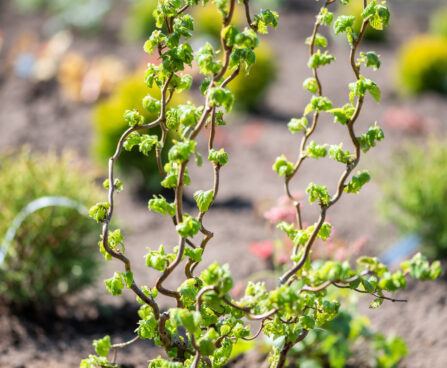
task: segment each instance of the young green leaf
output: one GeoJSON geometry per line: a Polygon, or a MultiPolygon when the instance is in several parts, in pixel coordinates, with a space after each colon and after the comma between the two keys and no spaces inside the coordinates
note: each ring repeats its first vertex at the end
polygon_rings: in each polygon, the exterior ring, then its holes
{"type": "Polygon", "coordinates": [[[197,203],[200,212],[204,213],[208,211],[208,209],[213,199],[214,194],[214,190],[202,191],[204,190],[200,190],[195,192],[193,196],[197,203]]]}
{"type": "Polygon", "coordinates": [[[90,208],[89,211],[89,216],[97,222],[102,222],[105,220],[109,207],[110,209],[110,204],[107,202],[100,202],[90,208]]]}
{"type": "Polygon", "coordinates": [[[177,233],[183,238],[192,237],[199,232],[201,226],[200,222],[193,218],[189,215],[185,214],[183,217],[183,221],[176,226],[177,233]]]}
{"type": "Polygon", "coordinates": [[[110,337],[111,336],[107,335],[101,339],[98,339],[93,341],[93,345],[97,354],[100,356],[105,357],[109,354],[111,347],[111,342],[110,337]]]}
{"type": "Polygon", "coordinates": [[[288,177],[293,173],[294,167],[292,163],[288,161],[286,157],[282,155],[276,158],[276,160],[272,167],[273,170],[277,172],[280,177],[284,176],[288,177]]]}
{"type": "Polygon", "coordinates": [[[226,165],[228,162],[228,157],[227,153],[225,153],[224,149],[221,149],[218,151],[211,149],[209,152],[208,160],[214,163],[215,165],[222,166],[226,165]]]}
{"type": "Polygon", "coordinates": [[[318,84],[315,78],[313,77],[309,78],[307,78],[303,83],[303,88],[312,93],[317,93],[318,89],[318,84]]]}
{"type": "Polygon", "coordinates": [[[124,285],[121,274],[115,272],[113,277],[104,281],[107,289],[110,294],[114,296],[119,295],[121,295],[124,285]]]}
{"type": "Polygon", "coordinates": [[[137,111],[139,110],[127,110],[124,115],[124,119],[128,122],[129,126],[133,127],[134,126],[139,126],[144,125],[144,117],[137,111]]]}
{"type": "Polygon", "coordinates": [[[293,118],[289,121],[288,125],[289,131],[291,131],[293,133],[303,131],[305,132],[307,128],[308,124],[308,121],[306,117],[303,117],[299,119],[293,118]]]}
{"type": "Polygon", "coordinates": [[[371,303],[369,307],[371,309],[376,309],[380,307],[383,303],[384,298],[377,298],[375,299],[371,302],[371,303]]]}

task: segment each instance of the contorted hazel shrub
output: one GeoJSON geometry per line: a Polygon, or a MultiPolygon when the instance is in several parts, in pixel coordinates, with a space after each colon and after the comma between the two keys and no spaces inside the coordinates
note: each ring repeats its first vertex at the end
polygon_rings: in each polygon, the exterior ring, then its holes
{"type": "Polygon", "coordinates": [[[156,30],[145,44],[145,50],[150,53],[158,52],[162,61],[160,65],[149,64],[144,78],[149,88],[156,86],[161,90],[161,99],[148,96],[147,106],[158,113],[158,118],[147,122],[137,110],[124,112],[129,127],[119,140],[115,154],[109,159],[109,176],[104,186],[108,189],[108,201],[99,203],[91,208],[91,216],[103,225],[100,249],[106,258],[120,260],[124,267],[104,282],[111,295],[120,295],[124,288],[131,288],[141,306],[135,338],[127,343],[113,345],[108,336],[94,342],[98,356],[92,355],[81,363],[81,367],[117,367],[116,351],[138,339],[151,339],[167,353],[150,361],[149,367],[222,367],[228,362],[234,344],[241,339],[250,340],[263,333],[275,342],[270,358],[271,367],[281,368],[285,366],[288,351],[312,330],[335,318],[339,312],[340,302],[326,295],[328,288],[346,288],[372,297],[371,308],[378,308],[384,300],[399,301],[389,294],[405,287],[407,275],[424,280],[436,278],[442,272],[438,262],[430,265],[421,254],[404,263],[399,270],[392,272],[375,258],[361,257],[354,268],[347,262],[310,262],[309,255],[316,238],[327,239],[331,232],[331,225],[325,221],[327,212],[345,194],[357,193],[370,179],[368,172],[354,172],[362,153],[366,153],[383,139],[383,130],[374,122],[366,132],[356,132],[355,127],[367,95],[380,101],[380,89],[374,82],[360,73],[362,68],[379,69],[380,57],[372,51],[360,52],[359,47],[368,24],[379,30],[388,25],[390,16],[385,3],[374,0],[364,5],[362,26],[358,34],[353,29],[354,17],[342,16],[335,19],[329,7],[335,0],[326,1],[317,15],[313,32],[308,39],[310,76],[303,85],[312,95],[303,116],[288,123],[291,131],[302,136],[298,158],[293,163],[284,156],[278,157],[272,168],[285,180],[286,192],[296,205],[296,222],[277,225],[292,239],[295,246],[290,258],[290,267],[280,278],[278,287],[269,291],[263,283],[249,283],[242,298],[235,302],[229,293],[234,284],[228,267],[214,262],[200,274],[194,273],[214,235],[203,222],[217,196],[221,170],[230,160],[224,149],[214,145],[215,130],[222,129],[224,113],[231,110],[234,98],[228,87],[232,80],[254,64],[259,33],[266,33],[269,27],[276,27],[279,15],[267,9],[253,15],[248,1],[212,0],[223,16],[220,51],[207,44],[194,52],[188,42],[194,32],[194,20],[184,11],[199,4],[194,0],[160,0],[154,14],[158,28],[165,26],[166,31],[156,30]],[[147,266],[161,272],[154,285],[140,285],[133,276],[131,263],[125,254],[125,241],[120,231],[109,226],[114,210],[115,193],[123,185],[114,175],[114,165],[122,150],[142,146],[156,156],[163,179],[161,185],[174,191],[175,199],[172,203],[160,196],[149,199],[149,211],[172,217],[173,227],[178,234],[178,243],[171,248],[150,249],[146,257],[147,266]],[[300,202],[293,197],[290,187],[304,160],[320,159],[327,156],[343,169],[335,193],[330,193],[327,186],[311,182],[306,190],[310,202],[319,204],[321,214],[314,224],[304,228],[301,219],[300,202]],[[348,82],[346,104],[336,107],[323,93],[318,70],[336,60],[326,49],[328,40],[318,32],[323,27],[332,28],[336,34],[345,34],[350,47],[350,64],[353,79],[348,82]],[[191,182],[187,165],[202,162],[202,155],[198,152],[196,138],[205,127],[209,135],[208,148],[205,157],[213,166],[214,187],[197,191],[194,195],[198,208],[196,214],[184,213],[182,198],[185,186],[191,182]],[[340,145],[329,147],[311,140],[322,115],[332,116],[335,122],[343,126],[352,145],[352,151],[340,145]],[[182,71],[195,60],[204,78],[200,86],[204,105],[185,104],[173,108],[169,104],[174,93],[192,87],[192,78],[182,71]],[[175,269],[184,268],[185,281],[175,289],[166,288],[165,283],[175,269]],[[247,25],[243,30],[231,24],[235,7],[245,7],[247,25]],[[169,150],[167,163],[161,160],[169,131],[175,131],[179,137],[169,150]],[[161,312],[157,298],[160,293],[173,299],[172,308],[161,312]],[[162,138],[142,133],[147,129],[160,125],[163,132],[162,138]]]}

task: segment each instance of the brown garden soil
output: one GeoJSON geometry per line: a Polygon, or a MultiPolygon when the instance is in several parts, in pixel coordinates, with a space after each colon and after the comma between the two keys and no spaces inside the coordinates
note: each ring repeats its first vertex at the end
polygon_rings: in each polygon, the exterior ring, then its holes
{"type": "MultiPolygon", "coordinates": [[[[207,249],[202,268],[214,260],[230,264],[234,279],[241,282],[250,275],[267,265],[249,252],[250,242],[266,240],[272,235],[260,213],[260,209],[283,194],[283,184],[270,169],[275,157],[281,153],[293,158],[298,149],[297,136],[290,135],[285,124],[293,116],[299,117],[309,97],[301,90],[301,81],[310,75],[306,65],[307,53],[303,41],[311,31],[313,14],[303,11],[283,11],[279,29],[267,37],[274,48],[280,74],[258,113],[245,114],[235,113],[228,117],[228,126],[219,130],[217,145],[224,146],[230,157],[230,163],[222,171],[219,199],[204,223],[215,235],[207,249]]],[[[108,296],[100,278],[96,284],[52,310],[41,313],[0,306],[0,368],[77,367],[80,359],[93,353],[91,340],[108,334],[117,342],[132,338],[137,320],[136,311],[138,306],[130,292],[120,298],[108,296]]],[[[56,82],[32,83],[16,76],[8,70],[5,56],[20,32],[28,28],[40,34],[45,15],[18,15],[10,0],[0,0],[0,27],[6,42],[0,54],[0,151],[4,152],[26,144],[38,151],[73,149],[85,160],[90,160],[90,145],[93,139],[90,117],[91,105],[71,102],[63,97],[56,82]]],[[[429,134],[442,135],[447,129],[447,100],[437,95],[424,95],[417,99],[400,99],[393,88],[393,76],[397,48],[402,41],[426,29],[426,14],[416,5],[410,5],[398,16],[401,2],[396,1],[394,24],[386,44],[366,44],[364,49],[375,49],[382,56],[383,68],[373,77],[382,88],[383,96],[380,106],[369,97],[357,131],[363,131],[373,122],[381,119],[389,108],[410,108],[422,117],[424,124],[420,130],[397,129],[384,125],[386,139],[368,155],[361,165],[379,171],[381,163],[388,163],[391,152],[409,140],[422,142],[429,134]]],[[[409,283],[407,290],[399,293],[397,297],[409,299],[407,304],[386,303],[380,310],[368,310],[369,298],[361,299],[359,310],[371,319],[373,330],[404,336],[409,348],[409,355],[399,366],[417,368],[447,368],[447,281],[443,279],[429,283],[409,283]]],[[[137,282],[153,284],[156,274],[147,271],[143,257],[147,247],[156,247],[160,244],[175,244],[176,236],[168,219],[147,213],[147,197],[124,191],[118,198],[117,214],[127,241],[127,252],[134,265],[134,274],[137,282]]],[[[339,237],[350,243],[361,237],[369,239],[361,253],[376,255],[400,238],[393,228],[378,221],[374,204],[381,194],[373,181],[358,196],[346,196],[328,214],[339,237]]],[[[119,10],[108,18],[104,32],[90,39],[76,37],[73,48],[88,57],[100,54],[111,54],[119,57],[130,67],[137,65],[142,57],[141,45],[123,45],[117,36],[120,25],[119,10]]],[[[339,62],[324,69],[322,76],[326,94],[338,105],[347,100],[346,81],[352,80],[351,71],[346,67],[347,51],[345,44],[335,39],[330,49],[339,62]]],[[[305,164],[293,187],[302,191],[310,180],[327,184],[332,190],[342,169],[328,159],[305,164]]],[[[161,352],[148,341],[140,341],[118,354],[123,367],[146,367],[148,360],[161,352]]],[[[347,140],[344,129],[322,120],[314,140],[336,144],[347,140]]],[[[212,170],[206,163],[201,170],[191,169],[193,185],[185,191],[189,198],[194,191],[211,186],[212,170]]],[[[262,365],[257,354],[250,354],[233,364],[238,367],[257,367],[262,365]]],[[[110,261],[103,267],[102,276],[109,277],[120,265],[110,261]]],[[[307,217],[310,222],[317,214],[316,206],[307,206],[307,217]]],[[[174,286],[184,278],[179,272],[170,279],[168,285],[174,286]]]]}

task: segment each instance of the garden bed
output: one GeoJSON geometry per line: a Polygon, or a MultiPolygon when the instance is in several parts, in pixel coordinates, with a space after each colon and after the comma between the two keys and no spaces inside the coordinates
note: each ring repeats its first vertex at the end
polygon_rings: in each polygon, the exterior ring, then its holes
{"type": "MultiPolygon", "coordinates": [[[[311,31],[313,20],[312,14],[289,13],[280,15],[280,28],[269,36],[274,47],[281,72],[261,110],[255,114],[234,114],[227,119],[228,126],[219,130],[215,145],[226,147],[231,163],[222,169],[220,196],[205,225],[216,234],[205,253],[205,264],[215,259],[222,263],[229,263],[235,279],[240,281],[265,265],[263,260],[245,256],[251,242],[268,239],[270,234],[259,211],[265,201],[273,201],[284,193],[282,183],[271,169],[275,157],[282,152],[291,157],[298,152],[298,138],[288,133],[286,122],[293,116],[299,117],[307,99],[300,82],[310,74],[305,65],[307,58],[304,40],[311,31]],[[228,144],[238,140],[238,145],[228,144]]],[[[136,326],[136,304],[130,292],[123,298],[108,297],[100,277],[97,284],[69,300],[67,305],[42,315],[0,307],[0,367],[11,368],[63,367],[76,366],[82,358],[93,352],[91,340],[109,333],[114,341],[130,338],[136,326]]],[[[72,102],[61,96],[59,85],[54,81],[32,83],[15,75],[7,67],[6,57],[25,26],[34,31],[41,28],[44,15],[27,15],[24,21],[16,22],[18,16],[10,1],[0,3],[0,26],[5,42],[0,57],[0,151],[8,151],[24,144],[37,151],[73,149],[85,160],[89,160],[90,144],[93,139],[90,118],[91,105],[72,102]]],[[[420,367],[443,368],[447,366],[447,332],[446,279],[424,284],[412,283],[398,296],[409,300],[406,304],[385,303],[381,311],[366,309],[370,300],[362,301],[360,310],[371,319],[373,330],[404,336],[410,351],[409,355],[402,363],[402,367],[420,367]]],[[[422,140],[422,135],[446,133],[447,100],[437,95],[426,95],[416,100],[400,100],[393,89],[392,80],[396,49],[401,41],[425,28],[424,18],[400,18],[396,15],[388,43],[370,46],[382,55],[383,67],[375,79],[382,88],[383,102],[379,105],[369,98],[359,125],[361,129],[384,116],[389,108],[410,108],[422,117],[425,123],[422,134],[407,129],[384,127],[386,138],[361,166],[368,167],[376,165],[377,160],[389,160],[391,151],[407,140],[422,140]],[[420,21],[407,33],[401,31],[416,20],[420,21]]],[[[375,255],[399,239],[394,230],[378,221],[374,215],[374,202],[380,195],[376,185],[370,182],[358,196],[347,197],[333,208],[329,214],[338,236],[350,243],[363,236],[369,240],[361,253],[375,255]]],[[[134,275],[138,281],[148,276],[143,257],[148,246],[157,247],[161,242],[175,244],[176,236],[168,220],[147,213],[147,197],[126,191],[118,196],[117,213],[126,235],[128,254],[135,266],[134,275]]],[[[141,61],[141,45],[124,45],[119,43],[117,35],[119,23],[113,12],[102,34],[87,40],[76,36],[73,48],[87,57],[99,54],[112,54],[122,59],[128,67],[134,67],[141,61]]],[[[124,367],[140,367],[160,352],[148,341],[140,341],[119,354],[124,367]]],[[[335,181],[339,168],[322,159],[312,171],[304,164],[301,177],[294,181],[294,185],[301,188],[312,179],[322,183],[335,181]]],[[[345,100],[348,93],[338,91],[339,81],[347,80],[351,72],[340,62],[321,73],[327,85],[325,93],[339,103],[345,100]]],[[[342,129],[336,130],[329,120],[321,123],[315,139],[335,144],[345,139],[342,129]]],[[[186,189],[187,194],[192,194],[199,183],[202,187],[210,184],[205,174],[191,169],[195,185],[186,189]]],[[[343,59],[345,45],[335,42],[331,52],[343,59]]],[[[252,355],[248,361],[240,360],[234,364],[239,367],[257,366],[252,355]]],[[[110,277],[116,265],[107,264],[102,271],[103,277],[110,277]]],[[[182,275],[178,274],[170,282],[182,280],[182,275]]],[[[315,216],[317,211],[307,211],[315,216]]]]}

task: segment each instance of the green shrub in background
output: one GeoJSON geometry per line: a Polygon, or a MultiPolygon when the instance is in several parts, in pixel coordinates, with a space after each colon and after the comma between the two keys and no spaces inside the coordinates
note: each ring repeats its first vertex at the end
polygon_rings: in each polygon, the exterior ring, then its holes
{"type": "MultiPolygon", "coordinates": [[[[358,34],[361,28],[363,19],[361,15],[363,8],[363,1],[352,1],[342,7],[340,6],[336,16],[344,15],[349,16],[355,16],[355,21],[353,27],[356,34],[358,34]]],[[[372,27],[368,25],[365,32],[364,37],[365,40],[374,42],[378,42],[386,40],[387,36],[387,30],[377,30],[372,27]]],[[[368,0],[369,4],[372,0],[368,0]]]]}
{"type": "Polygon", "coordinates": [[[447,93],[447,37],[431,35],[421,35],[412,39],[403,45],[399,53],[397,65],[398,90],[408,94],[416,94],[425,91],[434,91],[442,93],[447,93]]]}
{"type": "MultiPolygon", "coordinates": [[[[160,92],[158,88],[150,89],[146,86],[139,73],[137,73],[126,78],[119,84],[113,94],[101,103],[97,104],[93,111],[93,123],[96,136],[93,147],[94,156],[102,163],[106,163],[109,157],[113,155],[120,137],[128,125],[123,116],[126,110],[136,109],[149,121],[157,117],[146,110],[145,110],[141,102],[144,97],[149,94],[155,98],[160,98],[160,92]]],[[[151,157],[144,157],[135,149],[131,151],[124,150],[117,161],[117,165],[119,169],[127,173],[140,175],[140,181],[148,191],[155,193],[159,192],[161,188],[160,181],[162,178],[158,170],[156,158],[152,155],[151,157]]],[[[173,96],[172,105],[187,101],[187,95],[177,95],[173,96]]],[[[167,145],[168,149],[165,149],[163,159],[166,160],[168,151],[173,137],[171,133],[167,140],[167,145]]],[[[151,134],[161,135],[158,127],[150,130],[151,134]]]]}
{"type": "Polygon", "coordinates": [[[423,251],[428,257],[447,258],[447,177],[447,141],[431,139],[426,147],[422,147],[414,145],[408,145],[400,152],[396,153],[392,160],[393,166],[384,170],[379,181],[383,194],[380,204],[381,213],[385,219],[395,224],[403,235],[417,233],[422,238],[423,251]]]}
{"type": "MultiPolygon", "coordinates": [[[[67,207],[45,207],[29,214],[18,229],[12,242],[7,245],[5,258],[0,267],[0,295],[10,303],[22,305],[32,304],[37,308],[46,307],[55,299],[76,291],[92,282],[96,276],[99,265],[97,259],[98,226],[92,223],[85,214],[81,214],[75,209],[67,207]]],[[[2,186],[0,193],[0,244],[4,244],[4,238],[14,219],[29,203],[44,196],[63,196],[79,202],[83,206],[89,206],[99,193],[94,181],[94,176],[74,161],[75,157],[68,153],[59,158],[55,155],[31,154],[27,151],[23,151],[16,155],[3,155],[0,160],[0,179],[2,186]]]]}
{"type": "Polygon", "coordinates": [[[273,51],[267,42],[261,42],[257,49],[256,56],[256,62],[251,68],[249,74],[243,74],[238,78],[232,81],[228,86],[235,97],[235,107],[241,110],[253,110],[257,108],[262,100],[263,96],[267,93],[268,89],[274,81],[276,77],[277,68],[273,51]]]}
{"type": "MultiPolygon", "coordinates": [[[[215,39],[216,46],[218,46],[220,41],[220,36],[222,19],[222,15],[214,4],[204,7],[196,7],[191,10],[191,14],[195,20],[195,29],[199,34],[211,37],[215,39]]],[[[245,18],[242,8],[238,7],[234,11],[232,22],[235,26],[240,27],[244,24],[245,18]]]]}
{"type": "Polygon", "coordinates": [[[430,19],[430,33],[442,36],[447,37],[447,6],[445,6],[435,10],[430,19]]]}
{"type": "Polygon", "coordinates": [[[127,41],[134,41],[147,39],[155,28],[155,20],[152,14],[156,8],[158,3],[157,0],[134,0],[125,19],[122,31],[122,37],[127,41]]]}

